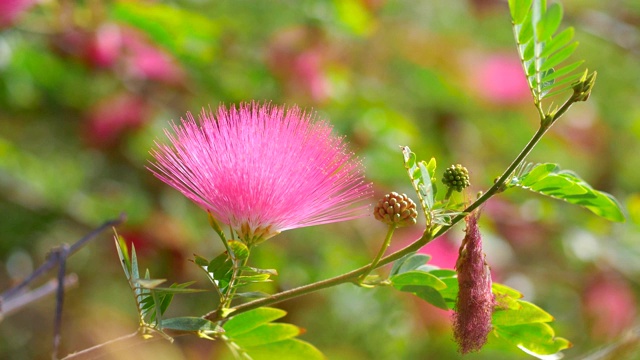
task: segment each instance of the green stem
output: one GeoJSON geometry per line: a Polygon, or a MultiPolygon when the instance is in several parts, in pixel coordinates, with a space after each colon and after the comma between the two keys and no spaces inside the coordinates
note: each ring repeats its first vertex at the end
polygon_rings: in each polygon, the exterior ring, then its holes
{"type": "Polygon", "coordinates": [[[241,268],[245,266],[248,260],[249,255],[240,260],[233,255],[232,257],[233,265],[233,273],[229,283],[228,289],[223,301],[222,302],[220,308],[224,311],[230,307],[234,296],[237,291],[237,287],[238,278],[242,272],[241,268]]]}
{"type": "Polygon", "coordinates": [[[449,200],[452,194],[453,194],[454,188],[452,187],[448,187],[447,193],[446,194],[444,198],[445,201],[449,200]]]}
{"type": "MultiPolygon", "coordinates": [[[[286,300],[344,283],[357,281],[360,276],[372,268],[370,264],[369,264],[344,274],[288,290],[259,299],[239,305],[231,309],[232,313],[235,315],[257,308],[274,304],[286,300]]],[[[407,254],[418,250],[431,240],[428,233],[426,231],[423,236],[404,248],[380,259],[376,268],[380,267],[399,259],[407,254]]],[[[217,321],[223,318],[219,311],[215,310],[206,314],[203,318],[213,321],[217,321]]]]}
{"type": "Polygon", "coordinates": [[[362,286],[363,282],[370,273],[371,271],[375,269],[380,260],[386,251],[391,241],[392,236],[396,227],[394,224],[390,224],[385,239],[381,247],[376,256],[369,266],[369,270],[364,273],[359,277],[358,282],[362,286]]]}

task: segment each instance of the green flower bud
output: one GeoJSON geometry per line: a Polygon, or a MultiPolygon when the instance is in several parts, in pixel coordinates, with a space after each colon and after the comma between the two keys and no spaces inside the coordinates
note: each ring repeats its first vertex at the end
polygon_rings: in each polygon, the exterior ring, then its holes
{"type": "Polygon", "coordinates": [[[597,72],[588,73],[588,70],[585,70],[585,72],[581,78],[576,82],[572,84],[572,88],[574,91],[573,98],[575,102],[582,101],[586,101],[589,97],[592,90],[594,86],[596,77],[597,76],[597,72]]]}
{"type": "Polygon", "coordinates": [[[397,227],[401,227],[416,224],[418,215],[416,205],[406,194],[399,194],[395,192],[392,192],[385,195],[374,208],[374,215],[376,219],[389,225],[394,225],[397,227]]]}
{"type": "Polygon", "coordinates": [[[452,165],[446,169],[442,179],[442,182],[449,188],[461,192],[462,190],[470,185],[468,170],[460,164],[452,165]]]}

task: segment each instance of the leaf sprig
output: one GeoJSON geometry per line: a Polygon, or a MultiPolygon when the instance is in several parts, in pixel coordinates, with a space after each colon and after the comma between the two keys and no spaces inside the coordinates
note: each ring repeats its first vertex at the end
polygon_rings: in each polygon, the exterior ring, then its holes
{"type": "Polygon", "coordinates": [[[562,6],[558,3],[553,3],[547,8],[547,0],[509,0],[514,34],[516,40],[518,51],[535,104],[541,115],[545,116],[542,106],[542,101],[571,89],[573,83],[582,76],[583,72],[578,70],[584,61],[566,62],[578,47],[578,42],[573,41],[574,29],[569,27],[556,34],[563,17],[562,6]]]}
{"type": "Polygon", "coordinates": [[[132,243],[130,253],[124,238],[116,233],[115,240],[116,248],[126,277],[133,292],[139,316],[139,332],[145,337],[152,337],[152,333],[157,333],[171,341],[173,340],[163,329],[168,329],[198,333],[201,337],[209,337],[222,331],[217,325],[205,319],[190,317],[184,317],[165,319],[161,318],[168,308],[175,294],[180,294],[201,292],[206,290],[187,288],[195,282],[177,284],[175,283],[168,287],[158,287],[167,280],[163,279],[151,279],[149,270],[145,270],[145,276],[141,279],[135,248],[132,243]]]}

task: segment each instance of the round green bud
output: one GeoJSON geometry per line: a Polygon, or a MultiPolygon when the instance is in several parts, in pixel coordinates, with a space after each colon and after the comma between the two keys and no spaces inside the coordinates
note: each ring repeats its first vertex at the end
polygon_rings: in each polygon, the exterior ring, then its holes
{"type": "Polygon", "coordinates": [[[446,169],[442,179],[442,181],[447,187],[455,190],[459,192],[470,185],[468,170],[460,164],[452,165],[446,169]]]}

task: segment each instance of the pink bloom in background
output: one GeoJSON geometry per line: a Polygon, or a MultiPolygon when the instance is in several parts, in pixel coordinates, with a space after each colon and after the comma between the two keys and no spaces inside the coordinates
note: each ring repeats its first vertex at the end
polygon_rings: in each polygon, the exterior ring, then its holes
{"type": "Polygon", "coordinates": [[[22,13],[27,10],[37,2],[34,0],[0,0],[0,28],[7,27],[13,24],[22,13]]]}
{"type": "Polygon", "coordinates": [[[138,128],[143,125],[148,117],[148,107],[143,99],[129,94],[123,93],[106,99],[100,102],[89,110],[85,131],[88,142],[92,145],[98,147],[108,147],[116,144],[122,137],[127,132],[138,128]]]}
{"type": "Polygon", "coordinates": [[[522,66],[517,56],[499,55],[493,55],[485,59],[476,59],[473,65],[473,84],[480,96],[490,102],[500,105],[516,104],[530,99],[530,94],[529,89],[522,66]]]}
{"type": "Polygon", "coordinates": [[[451,242],[445,235],[432,241],[418,250],[418,253],[429,255],[431,258],[427,264],[432,265],[445,269],[452,269],[455,267],[458,256],[458,246],[451,242]]]}
{"type": "Polygon", "coordinates": [[[268,48],[268,62],[271,69],[282,83],[288,95],[302,101],[310,101],[314,103],[322,103],[331,97],[332,90],[328,75],[327,69],[331,59],[331,49],[325,41],[323,33],[314,27],[301,27],[283,31],[276,36],[268,48]]]}
{"type": "Polygon", "coordinates": [[[220,106],[217,113],[202,111],[198,123],[190,113],[180,125],[172,124],[174,134],[166,132],[172,146],[156,143],[157,148],[151,152],[156,161],[151,171],[160,179],[176,189],[210,213],[219,221],[230,226],[246,244],[252,245],[265,240],[285,230],[358,218],[368,214],[368,206],[354,206],[356,202],[369,198],[372,192],[370,183],[365,183],[362,164],[349,153],[343,139],[332,134],[332,127],[295,107],[286,108],[265,104],[251,103],[229,108],[220,106]]]}
{"type": "Polygon", "coordinates": [[[121,53],[123,40],[120,27],[114,24],[106,23],[99,26],[87,47],[86,56],[90,64],[100,68],[108,68],[114,65],[117,61],[121,53]]]}
{"type": "Polygon", "coordinates": [[[182,80],[184,75],[182,69],[170,54],[146,41],[143,36],[133,31],[128,31],[124,34],[123,41],[123,45],[127,52],[126,61],[128,71],[133,77],[163,82],[171,84],[179,84],[182,80]]]}
{"type": "Polygon", "coordinates": [[[635,321],[637,313],[636,300],[632,288],[621,278],[611,274],[597,276],[595,280],[588,286],[583,296],[584,308],[587,316],[592,322],[591,330],[593,338],[602,340],[613,339],[620,335],[626,330],[632,327],[635,321]]]}

